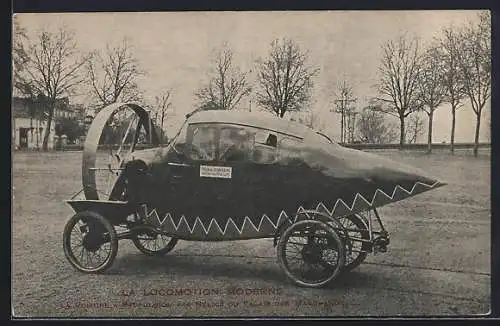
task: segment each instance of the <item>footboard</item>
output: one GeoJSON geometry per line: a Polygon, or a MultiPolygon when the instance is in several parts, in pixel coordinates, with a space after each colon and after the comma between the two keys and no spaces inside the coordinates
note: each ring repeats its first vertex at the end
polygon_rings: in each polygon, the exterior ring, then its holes
{"type": "Polygon", "coordinates": [[[137,209],[136,205],[130,204],[129,202],[121,201],[95,200],[90,200],[85,199],[81,200],[67,200],[66,203],[71,206],[76,213],[84,211],[90,211],[95,212],[101,215],[107,219],[113,224],[118,224],[124,221],[126,217],[134,213],[137,209]]]}

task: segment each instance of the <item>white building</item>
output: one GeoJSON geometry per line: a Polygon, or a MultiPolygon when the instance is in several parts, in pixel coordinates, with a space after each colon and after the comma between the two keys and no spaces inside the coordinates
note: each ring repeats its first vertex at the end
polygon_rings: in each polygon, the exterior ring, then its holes
{"type": "MultiPolygon", "coordinates": [[[[42,147],[44,134],[46,126],[46,122],[34,119],[18,117],[13,119],[13,124],[12,128],[13,132],[13,143],[14,149],[41,149],[42,147]]],[[[54,146],[54,127],[52,123],[49,136],[48,149],[52,149],[54,146]]]]}
{"type": "MultiPolygon", "coordinates": [[[[25,99],[18,97],[14,97],[12,103],[12,141],[13,149],[41,149],[42,147],[46,126],[46,122],[36,117],[32,117],[29,112],[25,99]]],[[[65,111],[71,111],[66,108],[68,103],[67,99],[63,99],[60,107],[56,110],[54,118],[51,124],[48,144],[48,149],[54,149],[55,126],[57,119],[61,117],[72,117],[74,113],[65,111]]]]}

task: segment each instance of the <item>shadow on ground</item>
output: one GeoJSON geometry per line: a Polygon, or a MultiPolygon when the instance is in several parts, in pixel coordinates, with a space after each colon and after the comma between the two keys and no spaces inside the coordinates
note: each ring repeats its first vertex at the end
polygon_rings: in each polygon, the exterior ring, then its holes
{"type": "MultiPolygon", "coordinates": [[[[169,255],[162,257],[150,257],[139,254],[124,254],[116,259],[114,266],[106,273],[112,275],[154,275],[163,274],[171,276],[181,275],[184,276],[211,278],[227,278],[235,280],[250,280],[270,282],[274,282],[282,284],[290,284],[284,272],[274,260],[270,258],[240,257],[169,255]]],[[[349,272],[341,273],[335,281],[331,285],[325,288],[362,288],[374,283],[378,283],[382,280],[374,280],[372,274],[364,274],[356,270],[349,272]]]]}

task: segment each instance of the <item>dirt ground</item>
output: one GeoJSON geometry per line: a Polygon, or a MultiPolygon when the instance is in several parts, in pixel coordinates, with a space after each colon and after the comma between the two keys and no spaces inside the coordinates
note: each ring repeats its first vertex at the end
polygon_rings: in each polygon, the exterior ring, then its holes
{"type": "Polygon", "coordinates": [[[65,258],[62,247],[62,234],[65,223],[74,212],[63,202],[81,188],[81,152],[34,153],[17,152],[13,154],[12,277],[12,315],[19,317],[122,316],[126,317],[223,316],[407,316],[411,315],[444,316],[488,314],[490,307],[490,156],[487,152],[476,158],[465,152],[454,156],[444,153],[425,154],[416,152],[387,151],[378,154],[419,167],[447,182],[448,186],[381,208],[380,212],[391,237],[391,243],[387,253],[368,256],[365,263],[327,288],[319,290],[298,288],[290,284],[276,262],[276,253],[270,240],[258,240],[214,243],[180,242],[173,252],[162,258],[145,257],[127,240],[120,242],[117,259],[109,271],[101,275],[86,275],[73,270],[65,258]]]}

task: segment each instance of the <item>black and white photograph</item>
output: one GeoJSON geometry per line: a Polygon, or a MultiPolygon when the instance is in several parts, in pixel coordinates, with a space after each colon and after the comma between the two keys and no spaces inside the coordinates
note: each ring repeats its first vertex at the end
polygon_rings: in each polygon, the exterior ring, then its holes
{"type": "Polygon", "coordinates": [[[248,317],[271,318],[324,317],[481,317],[491,314],[491,16],[489,10],[325,10],[321,11],[213,11],[16,13],[12,17],[12,50],[11,127],[12,169],[11,316],[24,318],[165,318],[248,317]]]}

